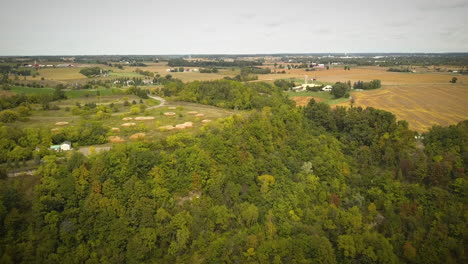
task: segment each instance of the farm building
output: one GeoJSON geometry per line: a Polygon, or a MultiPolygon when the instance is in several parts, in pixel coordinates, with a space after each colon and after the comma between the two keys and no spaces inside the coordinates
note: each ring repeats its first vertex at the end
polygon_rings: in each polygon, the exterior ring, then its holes
{"type": "Polygon", "coordinates": [[[58,145],[53,145],[49,148],[52,150],[59,152],[63,151],[67,151],[71,150],[71,142],[67,141],[63,142],[62,144],[58,145]]]}
{"type": "Polygon", "coordinates": [[[313,84],[314,83],[310,84],[303,84],[299,86],[293,87],[292,90],[296,92],[300,92],[308,90],[306,89],[309,88],[318,87],[322,86],[318,84],[313,84]]]}
{"type": "Polygon", "coordinates": [[[57,64],[56,67],[61,68],[70,67],[74,67],[74,65],[70,64],[57,64]]]}
{"type": "Polygon", "coordinates": [[[331,91],[333,87],[330,85],[326,85],[326,86],[322,88],[322,91],[331,91]]]}

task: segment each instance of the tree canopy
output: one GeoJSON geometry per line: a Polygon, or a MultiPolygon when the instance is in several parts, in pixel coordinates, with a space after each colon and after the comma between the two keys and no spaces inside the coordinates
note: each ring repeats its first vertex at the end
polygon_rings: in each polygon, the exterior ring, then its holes
{"type": "MultiPolygon", "coordinates": [[[[415,142],[415,132],[409,130],[406,122],[397,120],[391,113],[371,108],[331,108],[325,104],[312,101],[305,107],[297,108],[278,92],[279,88],[263,83],[244,83],[223,80],[211,82],[168,83],[162,92],[183,100],[233,108],[252,109],[211,123],[196,133],[175,133],[159,140],[114,145],[112,149],[86,157],[75,151],[61,157],[46,151],[41,154],[41,163],[34,177],[38,180],[33,191],[26,192],[21,180],[0,180],[0,257],[2,263],[425,263],[464,263],[468,260],[465,252],[468,183],[466,179],[468,126],[467,121],[448,127],[434,127],[425,134],[422,142],[415,142]]],[[[20,159],[30,147],[51,142],[50,135],[1,126],[0,143],[8,149],[8,153],[0,152],[0,158],[7,156],[20,159]]],[[[105,130],[99,122],[80,125],[77,140],[97,140],[105,130]]]]}

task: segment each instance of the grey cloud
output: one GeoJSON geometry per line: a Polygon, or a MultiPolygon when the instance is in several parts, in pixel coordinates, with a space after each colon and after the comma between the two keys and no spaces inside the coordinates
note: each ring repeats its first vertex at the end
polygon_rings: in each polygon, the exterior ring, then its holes
{"type": "Polygon", "coordinates": [[[252,53],[277,52],[338,52],[351,49],[355,52],[412,50],[417,51],[468,51],[468,28],[468,0],[363,0],[358,1],[340,0],[325,1],[317,0],[295,0],[291,1],[267,0],[242,0],[234,1],[204,0],[177,2],[162,0],[132,0],[132,5],[126,0],[104,0],[100,1],[86,0],[47,0],[47,6],[35,0],[3,0],[0,11],[0,35],[4,37],[0,43],[0,55],[79,54],[137,54],[212,53],[252,53]],[[16,10],[21,10],[21,19],[16,10]],[[53,17],[39,14],[53,14],[53,17]]]}
{"type": "Polygon", "coordinates": [[[265,26],[271,28],[275,28],[281,26],[281,22],[269,22],[271,23],[266,23],[265,26]]]}
{"type": "Polygon", "coordinates": [[[425,10],[431,10],[446,9],[450,9],[463,8],[468,7],[468,1],[464,0],[431,0],[427,1],[419,1],[418,6],[420,9],[425,10]]]}
{"type": "Polygon", "coordinates": [[[256,18],[257,16],[256,14],[252,13],[242,13],[244,14],[240,14],[239,16],[241,19],[252,20],[256,18]]]}

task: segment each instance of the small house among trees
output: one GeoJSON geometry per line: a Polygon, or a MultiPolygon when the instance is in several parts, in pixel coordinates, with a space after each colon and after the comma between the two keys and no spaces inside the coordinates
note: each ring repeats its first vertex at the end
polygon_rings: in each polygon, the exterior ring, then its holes
{"type": "Polygon", "coordinates": [[[49,148],[52,150],[59,152],[64,151],[68,151],[72,149],[71,146],[71,142],[67,141],[63,142],[62,144],[58,145],[53,145],[49,148]]]}

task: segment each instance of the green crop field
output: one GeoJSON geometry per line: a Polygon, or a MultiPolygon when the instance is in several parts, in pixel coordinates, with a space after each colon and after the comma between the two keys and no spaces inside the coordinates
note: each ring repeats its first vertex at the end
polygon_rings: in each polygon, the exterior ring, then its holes
{"type": "Polygon", "coordinates": [[[53,88],[38,88],[28,87],[16,86],[12,86],[11,89],[12,92],[19,94],[51,94],[55,91],[54,90],[53,88]]]}
{"type": "Polygon", "coordinates": [[[68,98],[77,98],[91,96],[97,96],[97,92],[99,91],[100,95],[103,96],[122,94],[125,93],[120,89],[113,88],[115,89],[98,88],[100,89],[86,90],[74,90],[66,91],[65,93],[68,98]]]}
{"type": "MultiPolygon", "coordinates": [[[[115,95],[124,94],[123,90],[115,88],[114,89],[100,88],[99,89],[79,90],[66,90],[65,95],[69,98],[93,97],[97,96],[98,90],[101,96],[115,95]]],[[[12,86],[11,91],[17,94],[52,94],[55,90],[52,88],[38,88],[18,86],[12,86]]]]}

